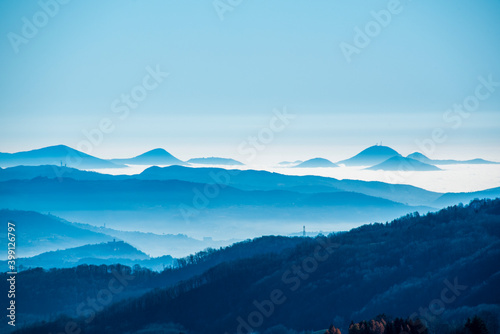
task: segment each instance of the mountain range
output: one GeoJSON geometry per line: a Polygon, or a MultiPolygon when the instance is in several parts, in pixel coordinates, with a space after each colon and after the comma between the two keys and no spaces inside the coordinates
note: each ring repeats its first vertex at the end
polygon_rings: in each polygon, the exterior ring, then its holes
{"type": "MultiPolygon", "coordinates": [[[[105,222],[113,230],[137,230],[138,224],[144,228],[141,232],[166,233],[170,235],[187,234],[198,238],[209,237],[219,240],[238,239],[257,233],[285,235],[296,232],[305,224],[312,229],[332,230],[345,229],[372,220],[385,221],[392,217],[416,211],[423,213],[476,198],[494,198],[500,193],[499,188],[464,194],[445,194],[427,191],[413,186],[350,180],[339,180],[331,178],[314,176],[295,176],[252,170],[230,170],[219,168],[194,168],[181,166],[151,167],[136,175],[110,175],[81,171],[63,167],[33,166],[29,167],[13,167],[0,170],[0,200],[3,206],[11,209],[50,212],[71,221],[100,226],[105,222]]],[[[175,255],[182,253],[182,249],[196,249],[196,243],[177,237],[168,254],[175,255]]],[[[169,238],[156,236],[147,251],[159,255],[166,250],[160,244],[169,238]]],[[[122,233],[114,236],[138,247],[141,234],[126,236],[122,233]]],[[[79,245],[67,244],[72,247],[79,245]]]]}
{"type": "MultiPolygon", "coordinates": [[[[454,323],[464,324],[468,318],[477,313],[487,321],[488,330],[497,331],[500,312],[500,296],[495,292],[500,284],[498,265],[500,261],[500,200],[476,200],[465,206],[455,206],[422,216],[413,214],[396,219],[390,223],[366,225],[346,232],[311,238],[294,238],[289,241],[272,238],[258,239],[260,246],[251,242],[247,244],[252,249],[269,250],[249,257],[220,262],[181,281],[171,278],[185,271],[168,269],[160,274],[149,274],[144,270],[136,272],[123,270],[135,279],[131,280],[129,294],[149,285],[150,291],[125,301],[122,296],[117,296],[118,302],[93,315],[92,321],[88,321],[89,314],[61,318],[17,330],[17,334],[62,332],[69,321],[86,333],[149,333],[175,327],[179,332],[212,334],[258,332],[268,334],[304,331],[322,333],[332,324],[347,334],[350,322],[373,318],[377,314],[385,314],[394,317],[421,319],[429,333],[455,333],[447,325],[454,323]],[[432,311],[435,304],[441,305],[438,316],[432,311]],[[274,245],[278,242],[289,245],[278,250],[274,245]],[[152,290],[152,284],[162,284],[163,288],[152,290]],[[291,241],[299,241],[292,247],[291,241]]],[[[29,271],[20,273],[20,279],[25,277],[26,296],[40,288],[33,281],[48,283],[41,295],[59,296],[65,290],[71,298],[81,287],[87,287],[91,278],[84,274],[78,284],[62,280],[55,291],[53,281],[58,277],[72,276],[71,272],[61,270],[49,272],[29,271]]],[[[65,302],[66,296],[52,300],[41,298],[28,306],[33,312],[46,311],[59,301],[65,302]]],[[[198,266],[206,264],[205,258],[218,258],[222,253],[214,251],[188,261],[192,274],[198,266]]],[[[92,280],[106,285],[110,276],[105,276],[109,269],[94,273],[92,280]]],[[[1,288],[6,285],[5,279],[0,279],[1,288]]],[[[80,300],[85,300],[86,295],[81,293],[80,300]]],[[[80,268],[83,274],[89,269],[80,268]]]]}
{"type": "MultiPolygon", "coordinates": [[[[131,266],[138,265],[152,270],[161,271],[166,267],[173,266],[175,262],[173,258],[168,255],[157,258],[152,258],[148,255],[134,247],[122,241],[111,241],[111,242],[96,244],[91,244],[62,250],[50,251],[31,257],[16,259],[16,264],[18,271],[30,268],[42,268],[46,269],[57,268],[68,268],[75,267],[82,264],[93,265],[101,265],[105,264],[110,265],[119,263],[119,264],[131,266]]],[[[3,265],[7,266],[6,260],[3,265]]]]}
{"type": "Polygon", "coordinates": [[[415,211],[427,212],[433,208],[421,206],[415,207],[386,199],[367,195],[357,192],[350,192],[335,190],[331,192],[308,193],[286,190],[243,190],[229,186],[222,186],[175,180],[146,180],[136,179],[89,181],[85,180],[36,178],[31,180],[16,180],[0,182],[0,202],[6,207],[17,210],[48,211],[70,220],[96,224],[104,222],[115,228],[129,230],[146,221],[145,230],[151,232],[184,233],[190,235],[201,235],[226,239],[259,233],[268,234],[287,234],[298,230],[304,223],[314,227],[327,226],[331,229],[335,229],[335,223],[361,223],[371,219],[385,221],[391,217],[415,211]],[[210,196],[211,191],[218,196],[210,196]]]}
{"type": "Polygon", "coordinates": [[[450,159],[447,160],[431,159],[421,153],[417,152],[415,152],[411,154],[406,157],[409,158],[420,161],[421,162],[429,164],[445,165],[456,164],[498,164],[498,162],[489,161],[482,159],[480,159],[462,160],[463,161],[450,159]]]}
{"type": "MultiPolygon", "coordinates": [[[[14,222],[16,226],[17,237],[22,240],[22,246],[16,250],[16,255],[20,258],[28,258],[44,253],[90,245],[100,245],[104,242],[123,241],[133,247],[142,251],[153,257],[160,257],[167,254],[179,258],[210,247],[217,248],[239,241],[235,239],[225,240],[213,240],[208,238],[203,240],[194,239],[183,234],[158,234],[135,231],[125,231],[79,223],[71,222],[50,214],[42,214],[37,212],[14,210],[0,210],[0,220],[14,222]]],[[[0,231],[0,247],[7,248],[7,235],[6,231],[0,231]]],[[[105,224],[107,220],[104,214],[100,212],[100,216],[96,223],[105,224]]],[[[0,254],[0,260],[5,260],[8,254],[0,254]]]]}
{"type": "Polygon", "coordinates": [[[57,145],[29,151],[13,153],[0,153],[0,167],[9,167],[23,165],[31,166],[38,165],[53,165],[71,167],[81,169],[121,168],[126,167],[125,165],[97,158],[66,146],[62,145],[57,145]]]}
{"type": "Polygon", "coordinates": [[[219,240],[215,240],[211,238],[205,238],[201,240],[192,238],[184,234],[159,234],[136,231],[126,231],[100,226],[99,227],[87,224],[77,223],[74,222],[73,225],[83,229],[105,234],[117,239],[122,240],[145,252],[151,256],[157,257],[166,254],[179,258],[207,248],[218,248],[223,247],[241,241],[237,239],[219,240]]]}
{"type": "MultiPolygon", "coordinates": [[[[175,165],[188,166],[189,164],[239,166],[244,165],[235,159],[213,157],[205,158],[194,158],[184,162],[174,156],[162,148],[157,148],[131,158],[105,160],[84,153],[64,145],[57,145],[24,152],[10,153],[0,153],[0,167],[10,167],[24,165],[28,166],[43,165],[53,165],[70,167],[82,169],[124,168],[128,165],[141,165],[154,166],[175,165]]],[[[376,145],[364,150],[351,158],[334,163],[324,158],[311,159],[305,162],[298,160],[294,162],[280,162],[280,166],[292,167],[306,163],[301,167],[332,167],[336,165],[373,167],[378,164],[377,169],[385,169],[383,165],[378,165],[394,157],[403,157],[398,152],[388,146],[376,145]]],[[[455,160],[433,160],[418,152],[414,152],[406,157],[429,165],[438,164],[444,165],[449,164],[495,164],[498,163],[482,159],[475,159],[463,161],[455,160]]],[[[387,170],[394,170],[395,166],[390,163],[387,170]]],[[[431,170],[422,167],[422,171],[431,170]]]]}
{"type": "MultiPolygon", "coordinates": [[[[423,205],[440,207],[441,203],[437,200],[442,196],[452,198],[458,196],[452,193],[448,194],[433,192],[407,185],[389,184],[376,181],[340,180],[333,178],[314,176],[297,176],[253,170],[234,170],[208,167],[202,168],[193,168],[180,166],[158,167],[149,167],[140,174],[130,175],[110,175],[87,171],[81,171],[73,168],[54,166],[20,166],[0,169],[0,181],[16,182],[38,178],[58,179],[62,183],[66,178],[83,181],[95,181],[156,180],[161,181],[174,180],[204,184],[218,184],[221,189],[228,186],[247,191],[259,191],[282,190],[303,193],[313,193],[336,192],[340,191],[355,192],[415,206],[423,205]]],[[[488,196],[488,190],[461,194],[460,196],[467,202],[475,197],[488,196]]],[[[495,188],[489,192],[496,193],[495,188]]],[[[448,204],[456,204],[460,201],[448,204]]]]}
{"type": "Polygon", "coordinates": [[[367,168],[369,170],[400,171],[437,171],[441,169],[433,165],[429,164],[413,159],[400,156],[395,156],[390,158],[383,162],[374,166],[367,168]]]}
{"type": "MultiPolygon", "coordinates": [[[[9,210],[0,210],[0,220],[6,222],[15,222],[16,238],[20,240],[22,247],[16,248],[16,255],[19,257],[30,257],[44,252],[75,247],[111,241],[114,239],[106,234],[82,229],[58,217],[51,215],[44,215],[36,212],[9,210]]],[[[0,244],[3,248],[7,248],[7,229],[0,230],[0,244]]],[[[0,259],[5,259],[8,254],[0,254],[0,259]]]]}
{"type": "Polygon", "coordinates": [[[413,186],[405,185],[391,184],[375,181],[343,180],[332,178],[316,176],[294,176],[264,171],[227,169],[209,167],[199,168],[194,168],[179,166],[157,167],[156,166],[148,168],[139,174],[129,175],[110,175],[87,171],[81,171],[73,168],[53,166],[20,166],[0,169],[0,181],[29,180],[40,177],[52,179],[57,179],[62,182],[66,178],[84,181],[119,180],[129,180],[133,179],[146,180],[175,180],[206,184],[217,184],[221,187],[230,186],[243,190],[281,190],[294,191],[302,193],[313,193],[343,191],[356,192],[412,205],[429,205],[443,194],[427,191],[413,186]]]}
{"type": "Polygon", "coordinates": [[[375,181],[341,180],[333,178],[317,176],[297,176],[254,170],[230,170],[218,168],[189,168],[177,166],[169,167],[151,167],[132,177],[145,180],[178,180],[208,184],[219,184],[223,186],[230,186],[245,190],[282,190],[297,191],[303,193],[334,192],[338,191],[355,192],[371,196],[378,197],[411,205],[429,205],[442,194],[429,191],[409,185],[391,184],[375,181]]]}

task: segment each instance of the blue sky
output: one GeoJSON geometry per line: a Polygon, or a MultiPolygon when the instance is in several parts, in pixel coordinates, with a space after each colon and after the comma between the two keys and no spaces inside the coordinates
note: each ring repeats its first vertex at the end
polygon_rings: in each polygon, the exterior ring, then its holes
{"type": "MultiPolygon", "coordinates": [[[[392,1],[329,1],[243,0],[220,18],[212,1],[72,1],[61,5],[24,44],[12,43],[13,34],[22,38],[25,21],[43,20],[42,5],[37,1],[1,2],[0,7],[1,98],[0,103],[0,152],[11,152],[64,143],[75,148],[87,139],[83,132],[98,128],[103,119],[111,121],[112,127],[88,153],[102,157],[127,157],[157,147],[163,147],[178,157],[215,156],[242,158],[238,148],[269,125],[274,109],[285,108],[296,117],[260,151],[256,161],[298,159],[320,156],[339,161],[380,140],[404,154],[419,150],[418,142],[433,140],[435,146],[430,156],[464,158],[481,157],[500,160],[500,85],[464,118],[452,112],[446,121],[443,116],[449,108],[474,94],[481,77],[500,82],[500,2],[482,0],[452,1],[406,0],[399,3],[400,13],[391,14],[390,22],[370,37],[370,43],[347,61],[340,47],[342,42],[354,45],[356,26],[363,31],[374,18],[372,13],[387,9],[392,1]],[[158,68],[169,74],[122,119],[113,110],[112,103],[142,84],[148,70],[158,68]],[[434,129],[441,129],[447,139],[437,142],[432,139],[434,129]]],[[[51,5],[52,0],[40,1],[51,5]]]]}

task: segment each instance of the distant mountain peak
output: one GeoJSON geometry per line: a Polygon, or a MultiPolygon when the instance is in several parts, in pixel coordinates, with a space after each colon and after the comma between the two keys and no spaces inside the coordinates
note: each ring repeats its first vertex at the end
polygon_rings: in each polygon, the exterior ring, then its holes
{"type": "Polygon", "coordinates": [[[109,161],[98,158],[82,152],[65,145],[54,145],[33,150],[14,153],[0,153],[0,165],[4,167],[10,167],[22,165],[30,166],[43,165],[63,165],[76,168],[85,169],[112,168],[118,168],[126,166],[116,164],[109,161]]]}
{"type": "Polygon", "coordinates": [[[431,159],[426,156],[423,154],[418,152],[414,152],[407,156],[407,158],[409,158],[417,160],[424,163],[433,164],[443,165],[460,164],[497,164],[499,163],[495,162],[477,158],[469,160],[465,160],[443,159],[445,160],[439,159],[431,159]]]}
{"type": "Polygon", "coordinates": [[[329,167],[338,167],[338,165],[334,163],[329,160],[322,158],[314,158],[305,161],[295,166],[292,167],[297,168],[310,168],[329,167]]]}
{"type": "Polygon", "coordinates": [[[388,154],[399,155],[399,153],[393,149],[387,146],[379,145],[376,145],[369,147],[359,153],[359,154],[368,155],[375,155],[388,154]]]}
{"type": "Polygon", "coordinates": [[[169,152],[162,148],[156,148],[151,150],[137,156],[136,157],[156,156],[161,156],[165,157],[165,156],[169,157],[173,157],[173,155],[169,153],[169,152]]]}
{"type": "Polygon", "coordinates": [[[373,170],[400,171],[437,171],[441,169],[431,164],[425,163],[421,161],[410,158],[399,156],[394,156],[381,163],[366,169],[373,170]]]}
{"type": "Polygon", "coordinates": [[[136,156],[132,158],[118,159],[112,159],[113,162],[118,163],[136,165],[186,165],[186,163],[178,159],[171,154],[163,148],[156,148],[136,156]]]}
{"type": "Polygon", "coordinates": [[[431,162],[432,160],[428,158],[428,157],[423,154],[419,152],[414,152],[410,154],[406,157],[409,158],[414,159],[423,162],[431,162]]]}
{"type": "Polygon", "coordinates": [[[13,154],[34,153],[53,153],[66,154],[69,152],[78,152],[79,154],[86,155],[85,153],[76,150],[70,147],[65,145],[60,144],[58,145],[54,145],[40,148],[27,151],[23,151],[15,153],[11,153],[13,154]]]}
{"type": "Polygon", "coordinates": [[[387,146],[379,145],[375,145],[365,149],[356,155],[348,159],[344,160],[338,162],[338,164],[344,164],[347,166],[370,166],[381,163],[390,158],[396,156],[401,156],[398,152],[391,148],[387,146]]]}
{"type": "Polygon", "coordinates": [[[46,146],[48,147],[41,148],[39,149],[44,149],[48,150],[53,149],[73,149],[68,146],[61,144],[57,144],[59,145],[46,146]]]}

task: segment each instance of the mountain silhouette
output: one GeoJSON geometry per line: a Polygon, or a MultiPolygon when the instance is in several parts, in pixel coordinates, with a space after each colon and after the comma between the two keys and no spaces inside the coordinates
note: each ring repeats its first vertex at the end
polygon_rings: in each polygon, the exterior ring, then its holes
{"type": "MultiPolygon", "coordinates": [[[[35,212],[11,210],[0,210],[0,219],[5,222],[10,221],[16,223],[16,238],[23,241],[23,246],[16,249],[16,255],[20,257],[27,257],[36,255],[44,252],[97,243],[113,240],[109,235],[80,228],[69,222],[58,217],[50,215],[45,215],[35,212]]],[[[0,231],[0,246],[6,248],[8,240],[7,237],[7,229],[0,231]]],[[[7,254],[0,254],[0,259],[5,259],[7,254]]]]}
{"type": "Polygon", "coordinates": [[[464,161],[449,159],[442,160],[436,159],[431,159],[424,155],[424,154],[417,152],[415,152],[411,154],[406,157],[409,158],[417,160],[424,163],[431,164],[449,165],[450,164],[498,164],[498,162],[488,161],[483,159],[479,159],[463,160],[464,161]]]}
{"type": "Polygon", "coordinates": [[[128,180],[132,179],[151,180],[177,180],[196,183],[229,185],[242,190],[288,190],[303,193],[313,193],[343,191],[356,192],[365,194],[411,205],[429,205],[438,198],[441,194],[408,185],[394,184],[372,181],[350,180],[338,180],[333,178],[310,175],[311,176],[298,176],[273,173],[266,171],[227,169],[211,167],[196,168],[180,166],[173,166],[163,167],[153,166],[146,169],[141,174],[127,175],[111,175],[79,170],[71,168],[54,166],[19,166],[0,169],[0,181],[29,180],[39,177],[62,180],[67,178],[69,179],[95,181],[104,180],[128,180]]]}
{"type": "Polygon", "coordinates": [[[157,148],[132,158],[122,159],[111,159],[112,162],[121,164],[134,165],[187,165],[186,163],[178,159],[165,150],[161,148],[157,148]]]}
{"type": "Polygon", "coordinates": [[[440,194],[409,185],[399,184],[391,184],[375,181],[347,180],[349,179],[340,180],[333,178],[317,176],[297,176],[253,170],[228,170],[220,168],[192,168],[179,166],[159,167],[154,166],[146,169],[141,174],[132,176],[134,178],[152,180],[180,180],[207,184],[214,183],[226,184],[244,190],[296,190],[300,187],[300,192],[307,193],[326,192],[325,187],[329,187],[331,191],[345,191],[362,193],[370,196],[379,197],[402,203],[407,203],[411,205],[427,205],[438,198],[440,194]]]}
{"type": "MultiPolygon", "coordinates": [[[[32,257],[20,258],[17,259],[17,264],[22,265],[26,268],[34,268],[39,267],[47,269],[54,268],[64,268],[73,267],[82,264],[112,264],[117,263],[131,265],[133,266],[137,262],[151,259],[148,255],[127,243],[120,241],[110,241],[110,242],[95,244],[90,244],[82,246],[60,250],[46,252],[32,257]]],[[[170,256],[169,266],[173,262],[170,256]]]]}
{"type": "MultiPolygon", "coordinates": [[[[22,334],[63,332],[69,321],[75,321],[88,333],[154,333],[146,329],[153,323],[176,323],[188,328],[184,333],[218,334],[223,333],[254,333],[257,326],[260,333],[321,333],[332,321],[346,333],[351,319],[366,319],[371,316],[384,313],[399,317],[429,317],[428,323],[438,330],[431,333],[459,333],[440,329],[447,328],[443,319],[463,322],[469,315],[498,310],[498,265],[500,258],[500,241],[498,226],[500,219],[500,199],[492,201],[478,199],[467,206],[456,206],[425,215],[411,214],[385,224],[370,224],[345,232],[310,238],[295,238],[303,241],[294,247],[216,264],[202,273],[187,277],[181,283],[169,284],[138,297],[119,302],[98,313],[90,326],[80,315],[72,319],[64,318],[25,329],[22,334]],[[430,313],[428,305],[440,300],[440,318],[430,313]],[[255,313],[265,320],[255,327],[255,313]],[[280,304],[270,302],[277,292],[280,299],[280,304]]],[[[42,272],[30,280],[23,281],[23,288],[34,292],[23,297],[27,299],[42,288],[30,282],[54,274],[42,272]]],[[[381,330],[349,331],[349,333],[404,333],[404,331],[385,331],[381,330]]],[[[161,276],[166,282],[177,271],[166,271],[161,276]]],[[[68,280],[64,280],[50,296],[52,297],[65,287],[68,280]]],[[[496,313],[491,313],[494,325],[498,328],[496,313]]],[[[79,286],[84,284],[84,279],[71,281],[79,286]]],[[[193,261],[194,269],[204,264],[202,256],[200,265],[193,261]]],[[[267,244],[276,244],[275,240],[267,238],[267,244]]],[[[262,248],[248,241],[257,251],[262,248]]],[[[221,250],[211,254],[220,258],[221,250]]],[[[477,331],[469,333],[488,333],[488,331],[477,331]]],[[[139,275],[130,285],[139,280],[139,275]]]]}
{"type": "Polygon", "coordinates": [[[200,234],[212,237],[215,230],[220,239],[234,238],[243,231],[264,231],[269,234],[276,229],[287,232],[291,223],[303,223],[308,222],[316,224],[349,223],[356,224],[370,219],[385,221],[392,217],[416,211],[427,212],[433,208],[418,206],[412,206],[385,199],[354,192],[338,191],[318,193],[302,193],[286,190],[242,190],[228,186],[221,187],[207,184],[173,180],[141,180],[137,179],[86,181],[78,181],[71,179],[58,179],[36,178],[31,180],[13,180],[0,183],[0,202],[7,207],[18,210],[49,211],[69,219],[84,222],[105,222],[121,230],[129,230],[141,224],[149,231],[167,231],[171,233],[200,234]],[[217,189],[217,196],[203,197],[208,189],[217,189]],[[267,225],[272,220],[273,226],[267,225]]]}
{"type": "MultiPolygon", "coordinates": [[[[38,268],[19,271],[18,281],[24,283],[16,296],[16,302],[23,306],[16,315],[23,320],[23,328],[41,317],[49,319],[51,314],[61,314],[77,316],[80,304],[88,298],[95,298],[98,291],[102,289],[109,289],[110,281],[113,287],[117,276],[115,270],[119,273],[130,273],[134,271],[134,279],[128,281],[126,288],[118,294],[114,295],[113,302],[119,302],[125,300],[129,297],[137,297],[156,288],[164,288],[202,274],[211,268],[225,262],[231,262],[271,253],[279,254],[302,243],[304,239],[300,237],[265,236],[260,238],[236,243],[226,247],[208,248],[184,258],[173,259],[168,255],[134,262],[120,259],[119,264],[108,265],[112,260],[101,260],[93,258],[86,258],[85,263],[71,268],[45,270],[38,268]],[[169,267],[170,260],[178,265],[174,268],[169,267]],[[136,264],[140,265],[141,269],[131,268],[136,264]],[[145,268],[157,271],[153,272],[145,268]]],[[[8,291],[7,284],[6,273],[0,273],[0,286],[2,290],[8,291]]],[[[5,322],[0,322],[0,333],[10,333],[9,325],[5,322]]],[[[141,332],[143,333],[179,334],[180,332],[165,331],[141,332]]],[[[62,262],[56,258],[53,265],[47,264],[52,268],[57,267],[62,262]]],[[[21,261],[25,259],[17,259],[17,265],[21,261]]],[[[43,330],[38,333],[51,333],[43,330]]],[[[27,265],[23,264],[26,269],[27,265]]]]}
{"type": "Polygon", "coordinates": [[[295,166],[292,167],[297,168],[310,168],[329,167],[338,167],[338,165],[326,159],[322,158],[315,158],[313,159],[307,160],[295,166]]]}
{"type": "Polygon", "coordinates": [[[10,167],[22,165],[32,166],[41,165],[51,165],[64,166],[82,169],[118,168],[127,167],[123,165],[102,159],[97,158],[64,145],[57,145],[29,151],[13,153],[0,153],[0,167],[10,167]]]}
{"type": "Polygon", "coordinates": [[[356,155],[348,159],[337,162],[337,164],[343,164],[347,166],[372,166],[383,162],[392,157],[401,155],[398,152],[387,146],[376,145],[368,148],[362,151],[356,155]]]}
{"type": "Polygon", "coordinates": [[[431,171],[442,170],[434,165],[429,164],[413,159],[400,156],[395,156],[381,163],[366,169],[371,170],[399,171],[431,171]]]}
{"type": "Polygon", "coordinates": [[[498,188],[494,188],[473,192],[449,193],[444,194],[436,200],[435,199],[434,204],[441,207],[445,207],[451,205],[459,203],[467,203],[472,200],[479,198],[500,198],[500,187],[496,187],[498,188]]]}
{"type": "MultiPolygon", "coordinates": [[[[173,180],[141,180],[137,179],[119,180],[104,180],[94,181],[67,179],[58,179],[39,178],[20,181],[15,180],[3,182],[0,185],[4,191],[0,195],[3,204],[13,208],[42,211],[75,210],[142,210],[148,208],[156,208],[171,209],[177,212],[180,204],[192,205],[193,195],[206,189],[207,184],[173,180]],[[43,196],[38,195],[43,192],[43,196]]],[[[206,208],[232,208],[239,205],[241,211],[243,206],[276,207],[284,208],[291,207],[299,208],[323,206],[331,207],[372,205],[378,207],[408,208],[401,203],[359,193],[352,192],[336,191],[321,193],[302,193],[285,190],[242,190],[230,186],[220,187],[218,196],[213,198],[206,204],[206,208]]]]}
{"type": "Polygon", "coordinates": [[[208,157],[204,158],[193,158],[188,160],[187,162],[190,163],[194,164],[213,165],[218,165],[239,166],[243,166],[244,164],[236,160],[227,158],[213,157],[208,157]]]}
{"type": "Polygon", "coordinates": [[[223,240],[214,240],[210,238],[201,240],[190,237],[184,234],[157,234],[149,232],[129,231],[125,231],[103,227],[79,223],[73,223],[74,226],[99,233],[103,233],[112,237],[130,244],[135,247],[139,248],[146,253],[153,257],[157,257],[166,254],[177,258],[186,256],[207,248],[218,248],[232,244],[240,240],[237,239],[223,240]]]}

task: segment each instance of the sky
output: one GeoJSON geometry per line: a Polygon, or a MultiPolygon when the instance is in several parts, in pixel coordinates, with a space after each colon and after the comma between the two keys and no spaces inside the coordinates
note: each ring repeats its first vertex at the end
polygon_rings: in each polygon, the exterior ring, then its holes
{"type": "Polygon", "coordinates": [[[0,152],[13,152],[63,144],[102,158],[130,157],[160,146],[181,159],[206,156],[231,157],[246,163],[304,159],[323,157],[336,161],[347,158],[367,147],[381,142],[405,155],[419,150],[432,158],[483,158],[500,161],[500,2],[488,0],[398,0],[382,1],[344,0],[305,0],[127,1],[70,1],[42,0],[38,1],[1,1],[0,6],[0,88],[0,152]]]}

